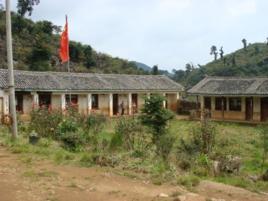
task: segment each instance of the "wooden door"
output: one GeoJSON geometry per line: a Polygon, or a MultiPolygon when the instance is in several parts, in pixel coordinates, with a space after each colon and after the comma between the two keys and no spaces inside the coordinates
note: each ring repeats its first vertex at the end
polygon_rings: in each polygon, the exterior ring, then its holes
{"type": "Polygon", "coordinates": [[[113,115],[117,115],[119,111],[118,110],[118,94],[113,94],[113,115]]]}
{"type": "Polygon", "coordinates": [[[267,121],[268,119],[268,97],[264,97],[266,98],[261,98],[261,121],[267,121]]]}
{"type": "Polygon", "coordinates": [[[246,120],[249,121],[251,121],[253,118],[253,98],[251,97],[248,98],[247,97],[245,103],[246,101],[246,113],[245,117],[246,115],[246,120]]]}

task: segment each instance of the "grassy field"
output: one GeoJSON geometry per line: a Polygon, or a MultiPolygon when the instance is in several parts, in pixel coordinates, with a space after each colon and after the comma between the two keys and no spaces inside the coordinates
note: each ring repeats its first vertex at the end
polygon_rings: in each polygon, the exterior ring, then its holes
{"type": "MultiPolygon", "coordinates": [[[[65,149],[57,142],[51,139],[46,138],[42,138],[37,145],[29,145],[27,136],[27,126],[23,125],[20,128],[20,137],[16,142],[12,142],[9,137],[7,128],[1,126],[0,139],[0,143],[7,147],[14,153],[21,154],[21,160],[25,163],[30,165],[36,160],[48,159],[58,164],[69,164],[88,167],[95,166],[113,167],[114,172],[130,177],[137,178],[147,178],[153,181],[153,183],[161,185],[162,183],[169,182],[175,184],[182,184],[189,188],[197,185],[200,180],[205,179],[212,180],[245,188],[254,191],[264,191],[268,192],[268,182],[260,181],[253,182],[250,177],[262,174],[262,152],[260,136],[260,130],[257,126],[229,123],[223,123],[215,122],[211,123],[216,127],[216,143],[211,158],[220,155],[231,155],[241,157],[242,162],[240,172],[236,174],[221,174],[220,176],[214,177],[208,167],[213,162],[209,158],[203,155],[199,155],[186,158],[190,163],[190,167],[184,170],[179,166],[180,161],[177,156],[177,149],[180,144],[181,139],[188,139],[191,134],[193,128],[198,127],[200,123],[195,121],[172,120],[170,123],[170,132],[175,137],[175,141],[172,152],[168,160],[168,165],[157,157],[149,148],[145,154],[135,151],[127,151],[123,149],[112,149],[106,145],[110,144],[114,134],[114,128],[118,120],[114,119],[107,122],[103,131],[98,134],[99,147],[98,156],[98,160],[95,160],[97,154],[92,152],[90,148],[86,148],[75,152],[69,151],[65,149]]],[[[268,169],[267,160],[263,169],[268,169]]]]}

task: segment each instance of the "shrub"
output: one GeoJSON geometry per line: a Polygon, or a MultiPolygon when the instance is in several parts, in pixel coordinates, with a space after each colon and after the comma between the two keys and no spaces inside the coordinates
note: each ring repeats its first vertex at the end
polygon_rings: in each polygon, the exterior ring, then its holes
{"type": "Polygon", "coordinates": [[[153,142],[156,146],[156,153],[161,155],[165,161],[166,159],[168,154],[170,153],[171,149],[170,147],[164,147],[163,144],[164,143],[167,145],[172,147],[173,143],[173,141],[169,135],[168,137],[168,133],[169,133],[167,129],[168,121],[174,118],[174,114],[170,111],[163,107],[163,101],[166,99],[162,96],[158,95],[153,95],[153,96],[146,98],[144,107],[142,109],[142,114],[140,118],[143,124],[151,129],[153,135],[152,140],[153,142]]]}
{"type": "Polygon", "coordinates": [[[74,121],[70,118],[66,118],[68,119],[64,119],[58,126],[56,133],[57,139],[62,142],[63,142],[65,148],[70,149],[68,150],[74,151],[81,147],[85,142],[85,137],[83,132],[79,127],[78,123],[74,121]]]}
{"type": "Polygon", "coordinates": [[[200,154],[210,154],[215,144],[215,141],[216,129],[213,125],[208,122],[202,122],[200,126],[193,128],[188,139],[187,140],[183,139],[180,140],[180,143],[178,147],[178,154],[186,154],[190,156],[200,154]]]}
{"type": "Polygon", "coordinates": [[[164,161],[167,161],[169,155],[173,147],[174,141],[175,141],[174,137],[170,136],[170,134],[165,134],[167,135],[162,135],[158,141],[157,144],[157,148],[158,154],[160,154],[164,161]]]}
{"type": "Polygon", "coordinates": [[[101,132],[104,127],[105,124],[107,119],[106,118],[104,115],[100,114],[92,114],[88,116],[85,123],[86,123],[86,128],[88,131],[92,131],[94,133],[92,134],[97,134],[101,132]]]}
{"type": "Polygon", "coordinates": [[[182,176],[178,178],[177,183],[184,186],[188,188],[191,188],[196,186],[200,183],[200,179],[196,176],[192,175],[184,175],[186,176],[182,176]]]}
{"type": "Polygon", "coordinates": [[[30,115],[31,117],[29,128],[30,131],[36,131],[40,137],[49,137],[54,138],[55,136],[55,132],[58,126],[58,124],[62,121],[63,115],[62,117],[62,112],[56,110],[50,111],[45,108],[40,108],[40,109],[32,111],[30,115]]]}

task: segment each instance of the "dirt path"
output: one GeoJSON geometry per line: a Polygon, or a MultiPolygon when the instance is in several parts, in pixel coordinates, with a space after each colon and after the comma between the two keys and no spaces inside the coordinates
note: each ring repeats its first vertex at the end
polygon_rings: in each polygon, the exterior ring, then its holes
{"type": "Polygon", "coordinates": [[[84,168],[65,165],[56,165],[46,161],[40,161],[36,160],[33,164],[29,164],[20,160],[21,155],[12,154],[3,147],[0,146],[0,201],[90,201],[156,201],[160,200],[203,201],[211,200],[220,201],[268,201],[268,196],[253,193],[242,189],[207,181],[201,183],[196,190],[197,194],[189,193],[183,188],[178,186],[166,185],[157,186],[152,184],[148,181],[138,180],[118,175],[107,169],[101,168],[84,168]],[[178,196],[180,197],[171,196],[172,194],[178,196]],[[159,197],[160,193],[163,195],[159,197]],[[164,196],[169,195],[169,197],[164,196]]]}

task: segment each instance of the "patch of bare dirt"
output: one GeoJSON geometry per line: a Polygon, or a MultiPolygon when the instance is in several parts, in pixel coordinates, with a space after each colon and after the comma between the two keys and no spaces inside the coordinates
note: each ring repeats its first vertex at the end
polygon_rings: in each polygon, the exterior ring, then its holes
{"type": "Polygon", "coordinates": [[[158,186],[146,181],[121,176],[108,169],[100,168],[85,168],[66,165],[56,165],[46,161],[38,161],[38,159],[32,164],[25,163],[20,160],[21,155],[12,154],[3,147],[0,146],[0,201],[91,201],[159,201],[163,200],[174,201],[205,201],[210,200],[221,201],[248,201],[263,201],[268,200],[268,196],[250,192],[243,189],[206,181],[202,182],[197,188],[195,193],[187,192],[184,188],[179,186],[165,185],[158,186]]]}

